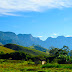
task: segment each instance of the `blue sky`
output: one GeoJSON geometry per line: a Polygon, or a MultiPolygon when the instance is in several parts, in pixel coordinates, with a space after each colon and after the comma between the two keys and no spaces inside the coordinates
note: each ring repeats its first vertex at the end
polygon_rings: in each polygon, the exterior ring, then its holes
{"type": "Polygon", "coordinates": [[[21,33],[24,34],[31,34],[35,37],[38,37],[43,40],[47,39],[49,37],[55,37],[63,35],[64,36],[68,37],[72,36],[72,1],[70,0],[1,0],[0,3],[0,31],[8,31],[15,32],[17,34],[21,33]]]}

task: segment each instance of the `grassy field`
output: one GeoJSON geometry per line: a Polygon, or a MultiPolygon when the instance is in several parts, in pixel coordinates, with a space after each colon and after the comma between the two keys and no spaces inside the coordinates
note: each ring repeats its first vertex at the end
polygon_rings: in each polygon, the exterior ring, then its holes
{"type": "Polygon", "coordinates": [[[59,65],[62,67],[60,68],[57,67],[56,69],[56,64],[48,64],[50,65],[46,64],[47,67],[43,67],[46,65],[40,65],[42,64],[35,65],[34,62],[29,61],[17,60],[6,60],[0,59],[0,72],[72,72],[72,68],[68,68],[69,66],[72,67],[72,64],[63,64],[59,65]],[[54,65],[55,65],[55,66],[54,67],[54,65]],[[49,68],[48,69],[48,67],[49,67],[49,68]]]}

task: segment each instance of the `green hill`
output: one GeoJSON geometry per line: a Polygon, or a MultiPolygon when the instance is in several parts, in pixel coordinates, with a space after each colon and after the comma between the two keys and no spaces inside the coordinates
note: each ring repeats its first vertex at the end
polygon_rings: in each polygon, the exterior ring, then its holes
{"type": "Polygon", "coordinates": [[[28,47],[34,49],[45,52],[49,50],[45,48],[40,46],[41,45],[33,45],[28,47]]]}
{"type": "Polygon", "coordinates": [[[49,50],[39,45],[31,45],[33,46],[29,46],[29,48],[38,50],[49,54],[49,50]]]}
{"type": "Polygon", "coordinates": [[[0,52],[7,53],[15,52],[16,51],[11,49],[1,46],[0,47],[0,52]]]}
{"type": "Polygon", "coordinates": [[[48,54],[44,52],[37,50],[26,47],[21,46],[14,44],[7,44],[3,46],[6,47],[10,49],[18,51],[22,51],[28,54],[35,55],[39,55],[48,56],[48,54]]]}

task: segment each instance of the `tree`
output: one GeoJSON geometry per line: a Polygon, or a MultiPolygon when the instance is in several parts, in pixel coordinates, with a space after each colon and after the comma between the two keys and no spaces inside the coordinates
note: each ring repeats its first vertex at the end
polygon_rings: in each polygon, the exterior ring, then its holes
{"type": "Polygon", "coordinates": [[[72,49],[70,52],[70,56],[72,56],[72,49]]]}
{"type": "Polygon", "coordinates": [[[53,55],[53,59],[58,58],[56,59],[60,59],[60,63],[64,63],[68,60],[69,56],[68,58],[69,49],[68,46],[63,46],[63,48],[60,48],[62,49],[52,47],[49,52],[52,57],[53,55]]]}
{"type": "Polygon", "coordinates": [[[63,48],[63,54],[64,54],[68,55],[69,51],[69,47],[67,46],[63,46],[62,50],[63,48]]]}
{"type": "Polygon", "coordinates": [[[63,46],[63,48],[59,49],[58,50],[55,54],[56,56],[63,55],[68,55],[69,51],[69,50],[68,46],[63,46]]]}
{"type": "Polygon", "coordinates": [[[58,48],[52,47],[51,46],[49,52],[51,56],[54,56],[55,54],[58,50],[58,48]]]}

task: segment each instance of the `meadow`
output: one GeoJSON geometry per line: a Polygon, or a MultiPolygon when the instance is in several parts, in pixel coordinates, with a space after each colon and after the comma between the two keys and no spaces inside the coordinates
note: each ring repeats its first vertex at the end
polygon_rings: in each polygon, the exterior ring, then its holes
{"type": "Polygon", "coordinates": [[[33,62],[29,60],[30,61],[18,60],[10,60],[4,59],[0,59],[0,72],[72,72],[72,64],[60,64],[54,63],[56,64],[51,64],[49,63],[44,65],[38,64],[37,65],[33,62]]]}

